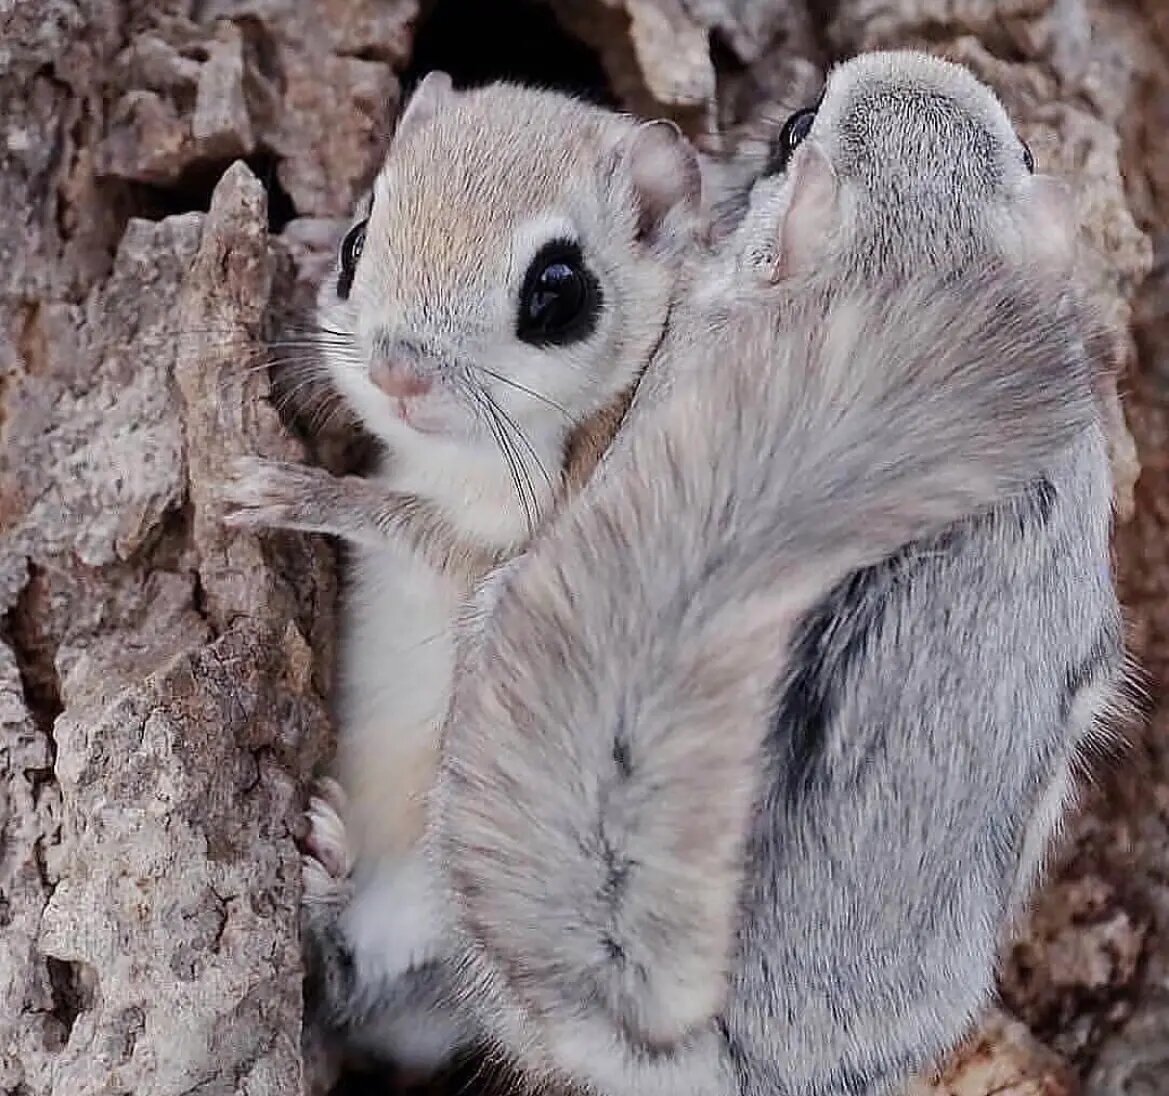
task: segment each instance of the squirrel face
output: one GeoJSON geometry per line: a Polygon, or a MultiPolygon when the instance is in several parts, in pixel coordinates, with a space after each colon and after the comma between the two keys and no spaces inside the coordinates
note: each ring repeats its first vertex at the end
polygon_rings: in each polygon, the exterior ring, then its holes
{"type": "Polygon", "coordinates": [[[320,319],[330,336],[325,354],[334,380],[371,430],[392,445],[430,434],[468,443],[497,439],[500,432],[534,439],[561,436],[627,389],[649,355],[665,321],[673,276],[673,256],[665,238],[686,233],[682,212],[697,203],[696,161],[683,139],[661,126],[649,139],[634,121],[551,93],[502,84],[456,93],[445,78],[431,76],[411,98],[364,210],[341,244],[335,275],[320,291],[320,319]],[[652,161],[665,148],[661,166],[652,161]]]}
{"type": "Polygon", "coordinates": [[[755,242],[755,256],[790,273],[800,268],[844,267],[867,276],[905,277],[926,266],[949,270],[973,261],[1035,259],[1062,274],[1070,261],[1075,231],[1066,187],[1051,177],[1035,173],[1035,162],[995,94],[963,66],[913,51],[865,53],[833,69],[818,104],[792,114],[771,143],[767,174],[758,184],[739,244],[755,242]]]}

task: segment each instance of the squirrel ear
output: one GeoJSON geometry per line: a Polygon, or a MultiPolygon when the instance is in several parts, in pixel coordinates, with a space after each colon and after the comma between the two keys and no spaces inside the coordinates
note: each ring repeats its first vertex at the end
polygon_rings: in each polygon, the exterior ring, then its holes
{"type": "Polygon", "coordinates": [[[1025,183],[1023,228],[1027,255],[1042,265],[1048,272],[1057,276],[1068,275],[1074,263],[1077,235],[1077,225],[1074,200],[1071,189],[1065,182],[1050,175],[1038,174],[1028,178],[1025,183]]]}
{"type": "Polygon", "coordinates": [[[449,99],[453,91],[452,79],[447,73],[439,70],[433,70],[422,79],[408,99],[399,117],[395,132],[395,138],[399,138],[411,129],[425,123],[434,117],[449,99]]]}
{"type": "Polygon", "coordinates": [[[641,123],[619,143],[616,156],[617,170],[630,180],[638,207],[638,231],[643,239],[652,240],[659,235],[668,217],[677,210],[690,217],[698,214],[702,193],[702,178],[696,151],[674,123],[666,119],[641,123]]]}
{"type": "Polygon", "coordinates": [[[796,149],[788,169],[787,201],[775,230],[775,260],[770,276],[774,282],[810,268],[822,253],[822,243],[836,225],[838,217],[837,200],[840,183],[826,154],[814,140],[808,140],[796,149]]]}

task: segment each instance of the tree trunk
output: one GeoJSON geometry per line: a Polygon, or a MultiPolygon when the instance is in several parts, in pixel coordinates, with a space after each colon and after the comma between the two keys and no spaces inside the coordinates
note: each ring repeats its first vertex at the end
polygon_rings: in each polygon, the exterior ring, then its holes
{"type": "Polygon", "coordinates": [[[16,1096],[291,1094],[325,1091],[302,1021],[297,835],[307,782],[333,749],[327,710],[338,580],[333,552],[320,538],[225,531],[213,490],[235,454],[317,459],[339,469],[360,457],[331,405],[291,398],[308,379],[296,332],[349,210],[384,154],[402,82],[435,65],[468,80],[507,76],[560,85],[645,114],[667,114],[710,145],[731,144],[814,97],[827,64],[863,48],[921,44],[961,59],[999,90],[1042,166],[1072,179],[1085,223],[1085,258],[1096,299],[1113,326],[1112,365],[1125,373],[1130,436],[1114,392],[1107,393],[1118,479],[1119,560],[1135,646],[1149,672],[1152,717],[1130,758],[1103,768],[1035,910],[1003,954],[1003,1007],[939,1076],[915,1082],[914,1093],[1151,1093],[1169,1088],[1169,717],[1161,691],[1169,671],[1169,143],[1169,9],[1159,0],[553,0],[437,0],[0,0],[0,827],[0,1092],[16,1096]],[[263,342],[282,337],[269,372],[263,342]]]}

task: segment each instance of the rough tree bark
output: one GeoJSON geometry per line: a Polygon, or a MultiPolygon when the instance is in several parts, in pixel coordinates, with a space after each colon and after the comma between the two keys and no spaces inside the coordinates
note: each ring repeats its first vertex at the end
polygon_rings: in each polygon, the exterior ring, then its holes
{"type": "MultiPolygon", "coordinates": [[[[307,778],[332,749],[327,709],[338,571],[330,547],[309,537],[224,533],[212,491],[230,456],[246,451],[297,459],[305,447],[277,412],[261,350],[265,333],[304,303],[348,209],[380,158],[416,37],[457,69],[466,3],[399,0],[0,0],[0,872],[0,1091],[15,1096],[282,1094],[321,1091],[302,1051],[296,831],[307,778]]],[[[938,1076],[915,1082],[914,1093],[1132,1096],[1169,1090],[1169,716],[1162,694],[1169,672],[1169,171],[1169,9],[1158,0],[553,0],[560,44],[538,10],[510,1],[475,64],[491,72],[491,49],[507,50],[506,74],[523,76],[524,53],[504,37],[539,20],[532,72],[587,45],[616,102],[645,113],[666,114],[718,145],[814,95],[826,63],[866,47],[917,43],[958,56],[1001,91],[1041,163],[1072,178],[1086,225],[1086,260],[1095,294],[1115,325],[1114,365],[1125,368],[1129,435],[1116,403],[1113,434],[1123,516],[1117,547],[1135,646],[1147,669],[1152,715],[1129,760],[1104,767],[1035,911],[1004,950],[1001,1009],[938,1076]]],[[[331,427],[313,441],[318,459],[343,461],[346,432],[331,427]]]]}

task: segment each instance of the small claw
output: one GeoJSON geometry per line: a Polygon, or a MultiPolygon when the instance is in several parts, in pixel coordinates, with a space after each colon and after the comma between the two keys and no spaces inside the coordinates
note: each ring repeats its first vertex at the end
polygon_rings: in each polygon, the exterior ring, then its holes
{"type": "Polygon", "coordinates": [[[317,779],[314,786],[314,795],[329,804],[338,816],[343,816],[348,808],[348,797],[339,781],[332,777],[325,776],[317,779]]]}
{"type": "Polygon", "coordinates": [[[233,528],[261,528],[284,527],[288,517],[287,508],[278,505],[260,506],[246,506],[233,502],[241,508],[227,511],[222,516],[223,524],[233,528]]]}
{"type": "Polygon", "coordinates": [[[318,800],[310,807],[311,831],[305,843],[306,849],[314,855],[334,878],[343,879],[347,877],[351,869],[351,861],[344,834],[335,827],[334,819],[329,816],[318,800]]]}
{"type": "Polygon", "coordinates": [[[241,457],[234,461],[229,475],[214,492],[223,510],[222,520],[228,527],[241,528],[286,527],[291,520],[291,510],[302,498],[305,488],[302,481],[305,475],[301,468],[254,457],[241,457]]]}
{"type": "Polygon", "coordinates": [[[337,879],[328,870],[315,856],[305,853],[301,858],[302,892],[302,904],[309,906],[333,905],[344,903],[348,898],[349,889],[346,883],[337,879]]]}
{"type": "Polygon", "coordinates": [[[307,832],[303,844],[307,854],[311,855],[334,880],[346,880],[352,871],[352,854],[341,812],[345,795],[334,780],[326,784],[322,782],[318,787],[321,794],[311,796],[306,814],[307,832]]]}

